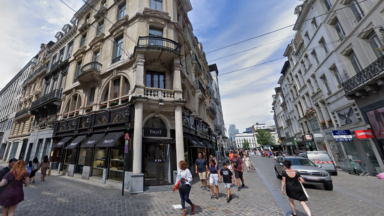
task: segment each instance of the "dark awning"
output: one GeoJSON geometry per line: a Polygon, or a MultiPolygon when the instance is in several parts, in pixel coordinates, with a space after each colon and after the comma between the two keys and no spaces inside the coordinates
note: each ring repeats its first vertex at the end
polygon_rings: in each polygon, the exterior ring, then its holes
{"type": "Polygon", "coordinates": [[[98,147],[113,147],[116,142],[124,133],[125,132],[111,132],[113,133],[109,133],[95,146],[98,147]]]}
{"type": "Polygon", "coordinates": [[[205,139],[201,139],[205,144],[205,146],[206,144],[208,148],[212,148],[213,150],[214,147],[212,143],[205,139]]]}
{"type": "Polygon", "coordinates": [[[55,146],[52,147],[54,148],[60,148],[72,138],[72,136],[68,137],[65,137],[58,142],[55,146]]]}
{"type": "Polygon", "coordinates": [[[94,134],[85,142],[79,147],[82,148],[91,148],[95,147],[95,144],[101,140],[103,138],[104,134],[104,133],[100,134],[94,134]]]}
{"type": "Polygon", "coordinates": [[[194,140],[194,136],[187,134],[185,134],[186,138],[190,141],[191,145],[188,147],[195,147],[200,148],[202,147],[199,142],[195,139],[194,140]]]}
{"type": "Polygon", "coordinates": [[[82,141],[86,138],[86,135],[82,135],[80,136],[79,136],[72,141],[65,149],[73,149],[77,148],[82,141]]]}
{"type": "Polygon", "coordinates": [[[198,142],[202,149],[203,148],[207,148],[207,147],[202,141],[199,137],[193,136],[194,139],[198,142]]]}

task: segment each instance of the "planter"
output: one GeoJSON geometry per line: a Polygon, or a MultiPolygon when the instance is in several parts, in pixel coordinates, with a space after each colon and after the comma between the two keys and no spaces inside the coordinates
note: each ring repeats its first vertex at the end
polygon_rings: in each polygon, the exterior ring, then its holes
{"type": "Polygon", "coordinates": [[[107,106],[107,104],[101,104],[100,107],[102,109],[106,108],[107,106]]]}
{"type": "Polygon", "coordinates": [[[74,115],[77,116],[79,113],[79,111],[76,111],[74,115]]]}
{"type": "Polygon", "coordinates": [[[121,103],[125,103],[128,102],[129,98],[122,98],[121,101],[121,103]]]}
{"type": "Polygon", "coordinates": [[[65,120],[68,116],[69,115],[64,115],[63,117],[65,120]]]}
{"type": "Polygon", "coordinates": [[[88,107],[84,110],[87,112],[89,112],[93,110],[93,107],[91,106],[89,107],[88,107]]]}
{"type": "Polygon", "coordinates": [[[72,113],[69,113],[68,115],[69,117],[73,117],[74,115],[73,111],[72,113]]]}
{"type": "Polygon", "coordinates": [[[117,100],[116,101],[112,101],[108,104],[111,106],[115,106],[118,105],[119,102],[117,100]]]}

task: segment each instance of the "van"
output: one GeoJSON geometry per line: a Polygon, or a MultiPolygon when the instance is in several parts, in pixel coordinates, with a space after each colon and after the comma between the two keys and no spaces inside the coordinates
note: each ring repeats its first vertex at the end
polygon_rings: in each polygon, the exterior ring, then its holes
{"type": "Polygon", "coordinates": [[[309,159],[317,165],[321,166],[323,169],[327,170],[330,174],[335,175],[337,175],[337,170],[335,166],[333,161],[326,151],[308,151],[305,153],[300,153],[299,156],[305,157],[309,159]]]}

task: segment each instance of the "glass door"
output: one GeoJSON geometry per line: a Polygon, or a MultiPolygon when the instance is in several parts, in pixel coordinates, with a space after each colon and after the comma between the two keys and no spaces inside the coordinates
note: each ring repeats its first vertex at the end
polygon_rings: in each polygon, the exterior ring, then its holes
{"type": "Polygon", "coordinates": [[[157,157],[156,152],[157,154],[156,148],[157,150],[156,144],[147,144],[149,145],[145,145],[144,158],[144,169],[145,185],[157,185],[156,165],[156,159],[157,157]]]}
{"type": "Polygon", "coordinates": [[[170,144],[158,143],[160,144],[148,144],[145,146],[144,165],[145,185],[149,186],[150,185],[164,185],[171,184],[172,178],[171,156],[170,155],[170,144]]]}

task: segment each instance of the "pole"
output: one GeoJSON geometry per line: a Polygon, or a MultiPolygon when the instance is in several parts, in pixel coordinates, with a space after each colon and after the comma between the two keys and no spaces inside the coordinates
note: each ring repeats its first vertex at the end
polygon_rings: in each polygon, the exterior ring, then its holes
{"type": "Polygon", "coordinates": [[[125,140],[125,145],[124,160],[123,171],[123,175],[122,190],[122,196],[124,196],[124,192],[125,180],[125,172],[126,162],[126,158],[128,151],[128,146],[129,140],[125,140]]]}

